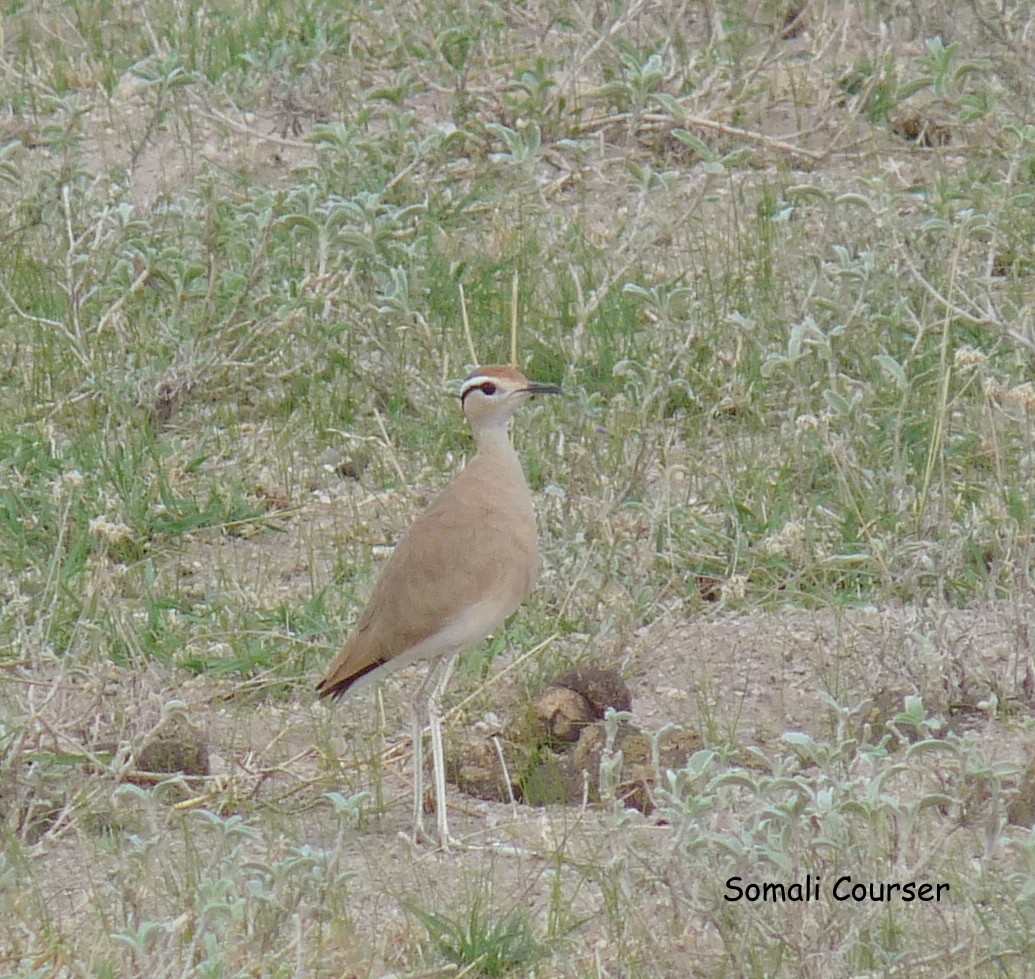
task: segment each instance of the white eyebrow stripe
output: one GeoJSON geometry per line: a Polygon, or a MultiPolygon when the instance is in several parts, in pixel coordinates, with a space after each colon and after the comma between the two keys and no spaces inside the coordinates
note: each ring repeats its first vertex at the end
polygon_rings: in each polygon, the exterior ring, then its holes
{"type": "Polygon", "coordinates": [[[496,380],[488,376],[479,375],[470,378],[462,385],[461,392],[461,400],[471,390],[479,387],[487,382],[498,383],[496,380]]]}

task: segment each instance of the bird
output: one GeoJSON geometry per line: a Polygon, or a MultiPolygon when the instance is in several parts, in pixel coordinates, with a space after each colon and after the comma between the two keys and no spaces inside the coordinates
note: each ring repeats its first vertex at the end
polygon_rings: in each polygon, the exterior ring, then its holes
{"type": "Polygon", "coordinates": [[[517,410],[537,395],[560,395],[559,386],[532,381],[511,366],[480,366],[466,377],[460,388],[461,408],[476,441],[476,455],[403,534],[379,577],[352,634],[316,687],[319,697],[337,699],[419,659],[432,661],[415,699],[413,717],[414,780],[414,843],[431,843],[423,824],[424,728],[430,725],[438,844],[443,851],[450,848],[439,703],[452,674],[457,654],[474,646],[498,629],[530,593],[539,567],[539,551],[532,495],[509,435],[509,421],[517,410]]]}

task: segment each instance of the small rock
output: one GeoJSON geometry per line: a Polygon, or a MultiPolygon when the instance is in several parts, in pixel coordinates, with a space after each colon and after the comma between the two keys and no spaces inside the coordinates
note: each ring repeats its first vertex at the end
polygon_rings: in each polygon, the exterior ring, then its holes
{"type": "Polygon", "coordinates": [[[200,733],[186,722],[174,721],[165,724],[135,752],[135,766],[138,770],[154,773],[173,773],[180,772],[186,775],[205,776],[210,774],[208,747],[200,733]]]}
{"type": "Polygon", "coordinates": [[[534,705],[536,717],[550,740],[568,743],[577,741],[583,727],[594,719],[594,712],[589,702],[581,693],[563,686],[553,686],[548,688],[536,698],[534,705]]]}
{"type": "MultiPolygon", "coordinates": [[[[492,802],[510,802],[512,789],[508,784],[495,744],[489,737],[475,736],[465,739],[461,750],[454,749],[452,745],[447,745],[446,772],[448,780],[470,796],[492,802]]],[[[508,766],[512,763],[508,756],[508,766]]]]}
{"type": "Polygon", "coordinates": [[[601,668],[587,667],[568,671],[555,681],[556,686],[566,688],[582,695],[591,707],[593,720],[602,720],[607,710],[610,706],[618,711],[630,711],[632,703],[631,694],[627,685],[615,671],[601,668]]]}
{"type": "MultiPolygon", "coordinates": [[[[662,771],[683,767],[691,754],[702,747],[703,741],[695,731],[673,730],[662,737],[659,746],[659,764],[657,770],[653,763],[651,738],[629,724],[622,724],[619,729],[614,749],[623,753],[621,784],[617,793],[625,805],[648,814],[654,809],[650,791],[662,771]]],[[[577,772],[588,771],[591,788],[590,801],[599,801],[599,776],[601,760],[606,743],[606,732],[603,724],[597,723],[585,729],[571,756],[571,767],[577,772]]]]}

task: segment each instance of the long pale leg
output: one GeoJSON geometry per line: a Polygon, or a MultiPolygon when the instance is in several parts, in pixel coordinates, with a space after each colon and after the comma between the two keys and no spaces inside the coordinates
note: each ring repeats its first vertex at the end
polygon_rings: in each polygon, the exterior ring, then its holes
{"type": "Polygon", "coordinates": [[[434,679],[440,667],[440,662],[433,662],[418,689],[414,702],[412,737],[414,794],[413,799],[413,838],[416,845],[428,840],[424,825],[424,791],[423,782],[425,769],[424,760],[424,731],[428,718],[430,700],[433,695],[428,693],[429,688],[433,691],[437,685],[434,679]]]}
{"type": "Polygon", "coordinates": [[[440,845],[443,850],[449,850],[450,839],[448,831],[445,767],[441,722],[440,700],[453,674],[456,663],[456,657],[451,657],[446,662],[441,675],[434,686],[428,701],[428,713],[431,731],[432,757],[436,804],[436,821],[440,845]]]}

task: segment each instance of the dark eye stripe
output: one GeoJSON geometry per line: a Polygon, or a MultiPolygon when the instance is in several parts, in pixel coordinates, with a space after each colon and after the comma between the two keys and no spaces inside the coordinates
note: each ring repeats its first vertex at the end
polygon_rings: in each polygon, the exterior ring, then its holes
{"type": "Polygon", "coordinates": [[[479,390],[490,397],[498,391],[498,385],[491,380],[483,378],[471,378],[465,386],[461,394],[462,403],[470,393],[475,390],[479,390]]]}

